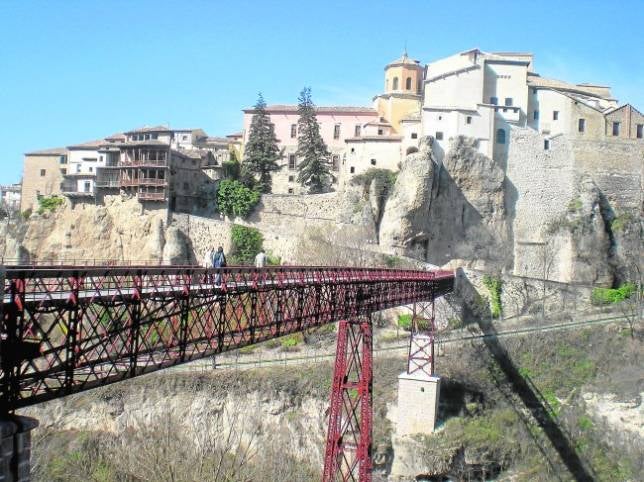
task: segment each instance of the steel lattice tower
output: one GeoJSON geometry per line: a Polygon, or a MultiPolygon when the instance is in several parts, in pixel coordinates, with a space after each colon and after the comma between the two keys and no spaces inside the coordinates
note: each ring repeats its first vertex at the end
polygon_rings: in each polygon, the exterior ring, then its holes
{"type": "Polygon", "coordinates": [[[323,477],[323,482],[370,482],[372,466],[372,393],[373,363],[372,325],[369,316],[361,316],[339,322],[335,365],[332,384],[329,414],[329,421],[323,477]]]}

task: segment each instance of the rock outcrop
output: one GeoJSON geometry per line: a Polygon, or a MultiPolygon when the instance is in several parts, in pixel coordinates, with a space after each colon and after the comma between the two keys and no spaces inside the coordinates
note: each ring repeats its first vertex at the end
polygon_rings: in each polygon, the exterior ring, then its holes
{"type": "Polygon", "coordinates": [[[392,194],[387,202],[381,226],[380,237],[381,245],[396,252],[426,260],[431,263],[441,265],[455,259],[461,259],[471,263],[501,267],[508,263],[506,246],[508,238],[504,197],[504,172],[499,164],[478,152],[474,140],[460,136],[455,139],[442,165],[435,162],[432,152],[432,139],[428,137],[421,139],[419,152],[408,155],[403,163],[392,194]]]}

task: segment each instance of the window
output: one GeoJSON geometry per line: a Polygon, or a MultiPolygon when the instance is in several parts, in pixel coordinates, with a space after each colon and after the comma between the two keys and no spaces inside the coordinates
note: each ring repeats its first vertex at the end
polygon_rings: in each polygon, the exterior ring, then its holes
{"type": "Polygon", "coordinates": [[[93,168],[91,165],[89,168],[89,172],[93,172],[93,168]]]}
{"type": "Polygon", "coordinates": [[[183,188],[184,190],[188,190],[189,188],[189,184],[186,182],[183,183],[183,188]]]}
{"type": "Polygon", "coordinates": [[[66,175],[67,173],[67,169],[65,168],[61,168],[60,171],[62,175],[66,175]]]}
{"type": "Polygon", "coordinates": [[[537,94],[537,90],[538,89],[534,88],[532,90],[533,95],[536,95],[537,94]]]}
{"type": "Polygon", "coordinates": [[[619,136],[620,130],[620,122],[613,122],[612,125],[612,135],[615,136],[619,136]]]}
{"type": "Polygon", "coordinates": [[[417,135],[418,137],[417,133],[413,132],[415,133],[411,133],[411,139],[417,139],[417,135]]]}
{"type": "Polygon", "coordinates": [[[533,115],[533,119],[536,120],[540,119],[539,118],[539,111],[534,111],[533,115]]]}
{"type": "Polygon", "coordinates": [[[43,177],[46,175],[46,169],[41,169],[40,172],[40,176],[43,177]]]}
{"type": "Polygon", "coordinates": [[[439,115],[438,118],[439,121],[442,120],[442,116],[439,115]]]}
{"type": "Polygon", "coordinates": [[[578,121],[578,132],[582,133],[585,132],[585,120],[584,118],[580,118],[578,121]]]}
{"type": "Polygon", "coordinates": [[[467,116],[466,119],[466,124],[471,124],[472,122],[472,116],[467,116]]]}
{"type": "Polygon", "coordinates": [[[350,172],[351,174],[355,173],[355,167],[351,166],[350,168],[350,172]]]}
{"type": "Polygon", "coordinates": [[[292,188],[288,188],[288,194],[294,194],[294,189],[292,188]]]}
{"type": "Polygon", "coordinates": [[[509,107],[513,105],[513,99],[511,98],[505,98],[505,103],[504,105],[509,107]]]}
{"type": "Polygon", "coordinates": [[[334,129],[333,138],[335,139],[339,139],[340,137],[340,124],[335,124],[334,129]]]}
{"type": "Polygon", "coordinates": [[[370,162],[372,166],[375,166],[377,162],[376,159],[371,159],[370,162]]]}
{"type": "Polygon", "coordinates": [[[437,131],[435,136],[436,138],[436,140],[443,140],[443,132],[437,131]]]}
{"type": "Polygon", "coordinates": [[[559,111],[553,111],[553,120],[558,120],[559,116],[559,111]]]}
{"type": "Polygon", "coordinates": [[[59,163],[62,164],[66,164],[67,162],[67,156],[63,155],[61,157],[60,155],[59,163]]]}
{"type": "Polygon", "coordinates": [[[420,387],[420,391],[423,392],[424,392],[424,387],[420,387]]]}
{"type": "Polygon", "coordinates": [[[361,135],[361,126],[356,124],[354,133],[355,137],[360,137],[361,135]]]}
{"type": "MultiPolygon", "coordinates": [[[[146,134],[145,136],[145,140],[150,140],[150,134],[146,134]]],[[[185,141],[186,137],[186,136],[183,136],[185,141]]]]}
{"type": "Polygon", "coordinates": [[[407,77],[406,82],[406,90],[411,90],[412,88],[412,81],[411,77],[407,77]]]}
{"type": "Polygon", "coordinates": [[[550,148],[550,141],[549,139],[545,139],[544,142],[544,150],[549,150],[550,148]]]}
{"type": "Polygon", "coordinates": [[[296,138],[297,136],[297,124],[293,124],[291,125],[290,136],[292,138],[296,138]]]}
{"type": "Polygon", "coordinates": [[[355,148],[352,147],[351,149],[351,153],[355,153],[355,148]]]}
{"type": "Polygon", "coordinates": [[[399,81],[397,77],[394,77],[393,80],[393,85],[392,89],[394,90],[398,90],[398,83],[399,81]]]}
{"type": "Polygon", "coordinates": [[[188,139],[188,136],[186,135],[182,135],[182,140],[184,140],[184,141],[188,139]]]}
{"type": "Polygon", "coordinates": [[[490,100],[490,104],[497,105],[498,105],[498,98],[496,97],[491,97],[490,100]]]}
{"type": "Polygon", "coordinates": [[[636,129],[636,138],[641,139],[643,138],[643,131],[644,125],[642,124],[637,124],[636,129]]]}
{"type": "Polygon", "coordinates": [[[378,135],[383,135],[384,131],[383,129],[378,129],[378,135]]]}
{"type": "Polygon", "coordinates": [[[154,140],[158,139],[158,134],[154,133],[151,136],[152,139],[154,140]]]}
{"type": "Polygon", "coordinates": [[[295,169],[296,165],[296,158],[295,154],[289,154],[288,159],[288,168],[291,169],[295,169]]]}
{"type": "Polygon", "coordinates": [[[288,176],[288,180],[289,182],[293,182],[294,180],[294,176],[290,175],[292,176],[288,176]]]}
{"type": "Polygon", "coordinates": [[[332,168],[335,172],[336,171],[339,169],[339,155],[333,155],[332,158],[332,168]]]}
{"type": "Polygon", "coordinates": [[[90,192],[91,190],[91,183],[89,181],[85,181],[84,184],[84,192],[90,192]]]}
{"type": "Polygon", "coordinates": [[[79,173],[81,172],[81,166],[80,164],[76,164],[76,172],[79,173]]]}
{"type": "Polygon", "coordinates": [[[102,163],[104,159],[103,155],[100,155],[100,162],[102,163]]]}
{"type": "Polygon", "coordinates": [[[497,129],[496,136],[496,143],[499,144],[505,144],[506,142],[506,131],[503,129],[497,129]]]}

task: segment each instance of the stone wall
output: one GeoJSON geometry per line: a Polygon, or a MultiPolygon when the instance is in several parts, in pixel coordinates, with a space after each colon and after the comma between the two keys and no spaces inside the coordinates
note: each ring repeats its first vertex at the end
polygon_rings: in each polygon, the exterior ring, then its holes
{"type": "Polygon", "coordinates": [[[512,228],[514,255],[513,275],[541,277],[546,273],[548,278],[553,280],[610,283],[612,278],[610,265],[616,262],[613,258],[614,251],[619,250],[619,239],[610,233],[612,219],[624,213],[635,219],[641,218],[644,142],[632,140],[571,140],[564,136],[551,138],[550,149],[545,150],[542,136],[530,129],[512,128],[511,135],[506,186],[506,204],[512,228]]]}
{"type": "MultiPolygon", "coordinates": [[[[593,311],[593,307],[590,302],[592,287],[588,285],[558,282],[541,278],[533,278],[500,273],[492,276],[500,278],[502,282],[501,295],[501,304],[502,308],[501,319],[509,319],[526,315],[540,316],[544,310],[549,319],[572,313],[580,313],[593,311]]],[[[491,295],[482,278],[490,273],[483,271],[467,268],[457,270],[456,289],[456,294],[464,301],[463,305],[475,305],[477,301],[468,298],[468,289],[472,288],[478,292],[485,305],[481,308],[487,309],[487,302],[491,295]]],[[[472,322],[466,318],[465,322],[472,322]]]]}

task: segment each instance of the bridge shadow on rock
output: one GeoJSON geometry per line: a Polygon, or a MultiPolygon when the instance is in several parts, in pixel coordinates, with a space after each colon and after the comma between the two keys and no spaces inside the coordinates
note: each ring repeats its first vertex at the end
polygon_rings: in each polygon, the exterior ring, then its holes
{"type": "MultiPolygon", "coordinates": [[[[558,423],[554,412],[536,386],[527,377],[522,375],[504,346],[499,342],[496,329],[493,324],[491,314],[488,309],[483,313],[479,310],[472,309],[473,304],[464,300],[476,300],[476,291],[462,271],[458,269],[455,288],[464,301],[463,315],[463,319],[475,319],[484,336],[483,341],[496,366],[502,373],[506,380],[494,379],[497,386],[502,391],[502,385],[509,383],[512,392],[521,399],[524,406],[549,440],[551,444],[574,479],[579,482],[594,481],[595,477],[576,451],[574,443],[558,423]]],[[[535,439],[540,451],[550,463],[543,447],[535,439]]],[[[506,395],[506,399],[511,402],[511,398],[506,395]]],[[[525,417],[519,417],[526,423],[525,417]]]]}

